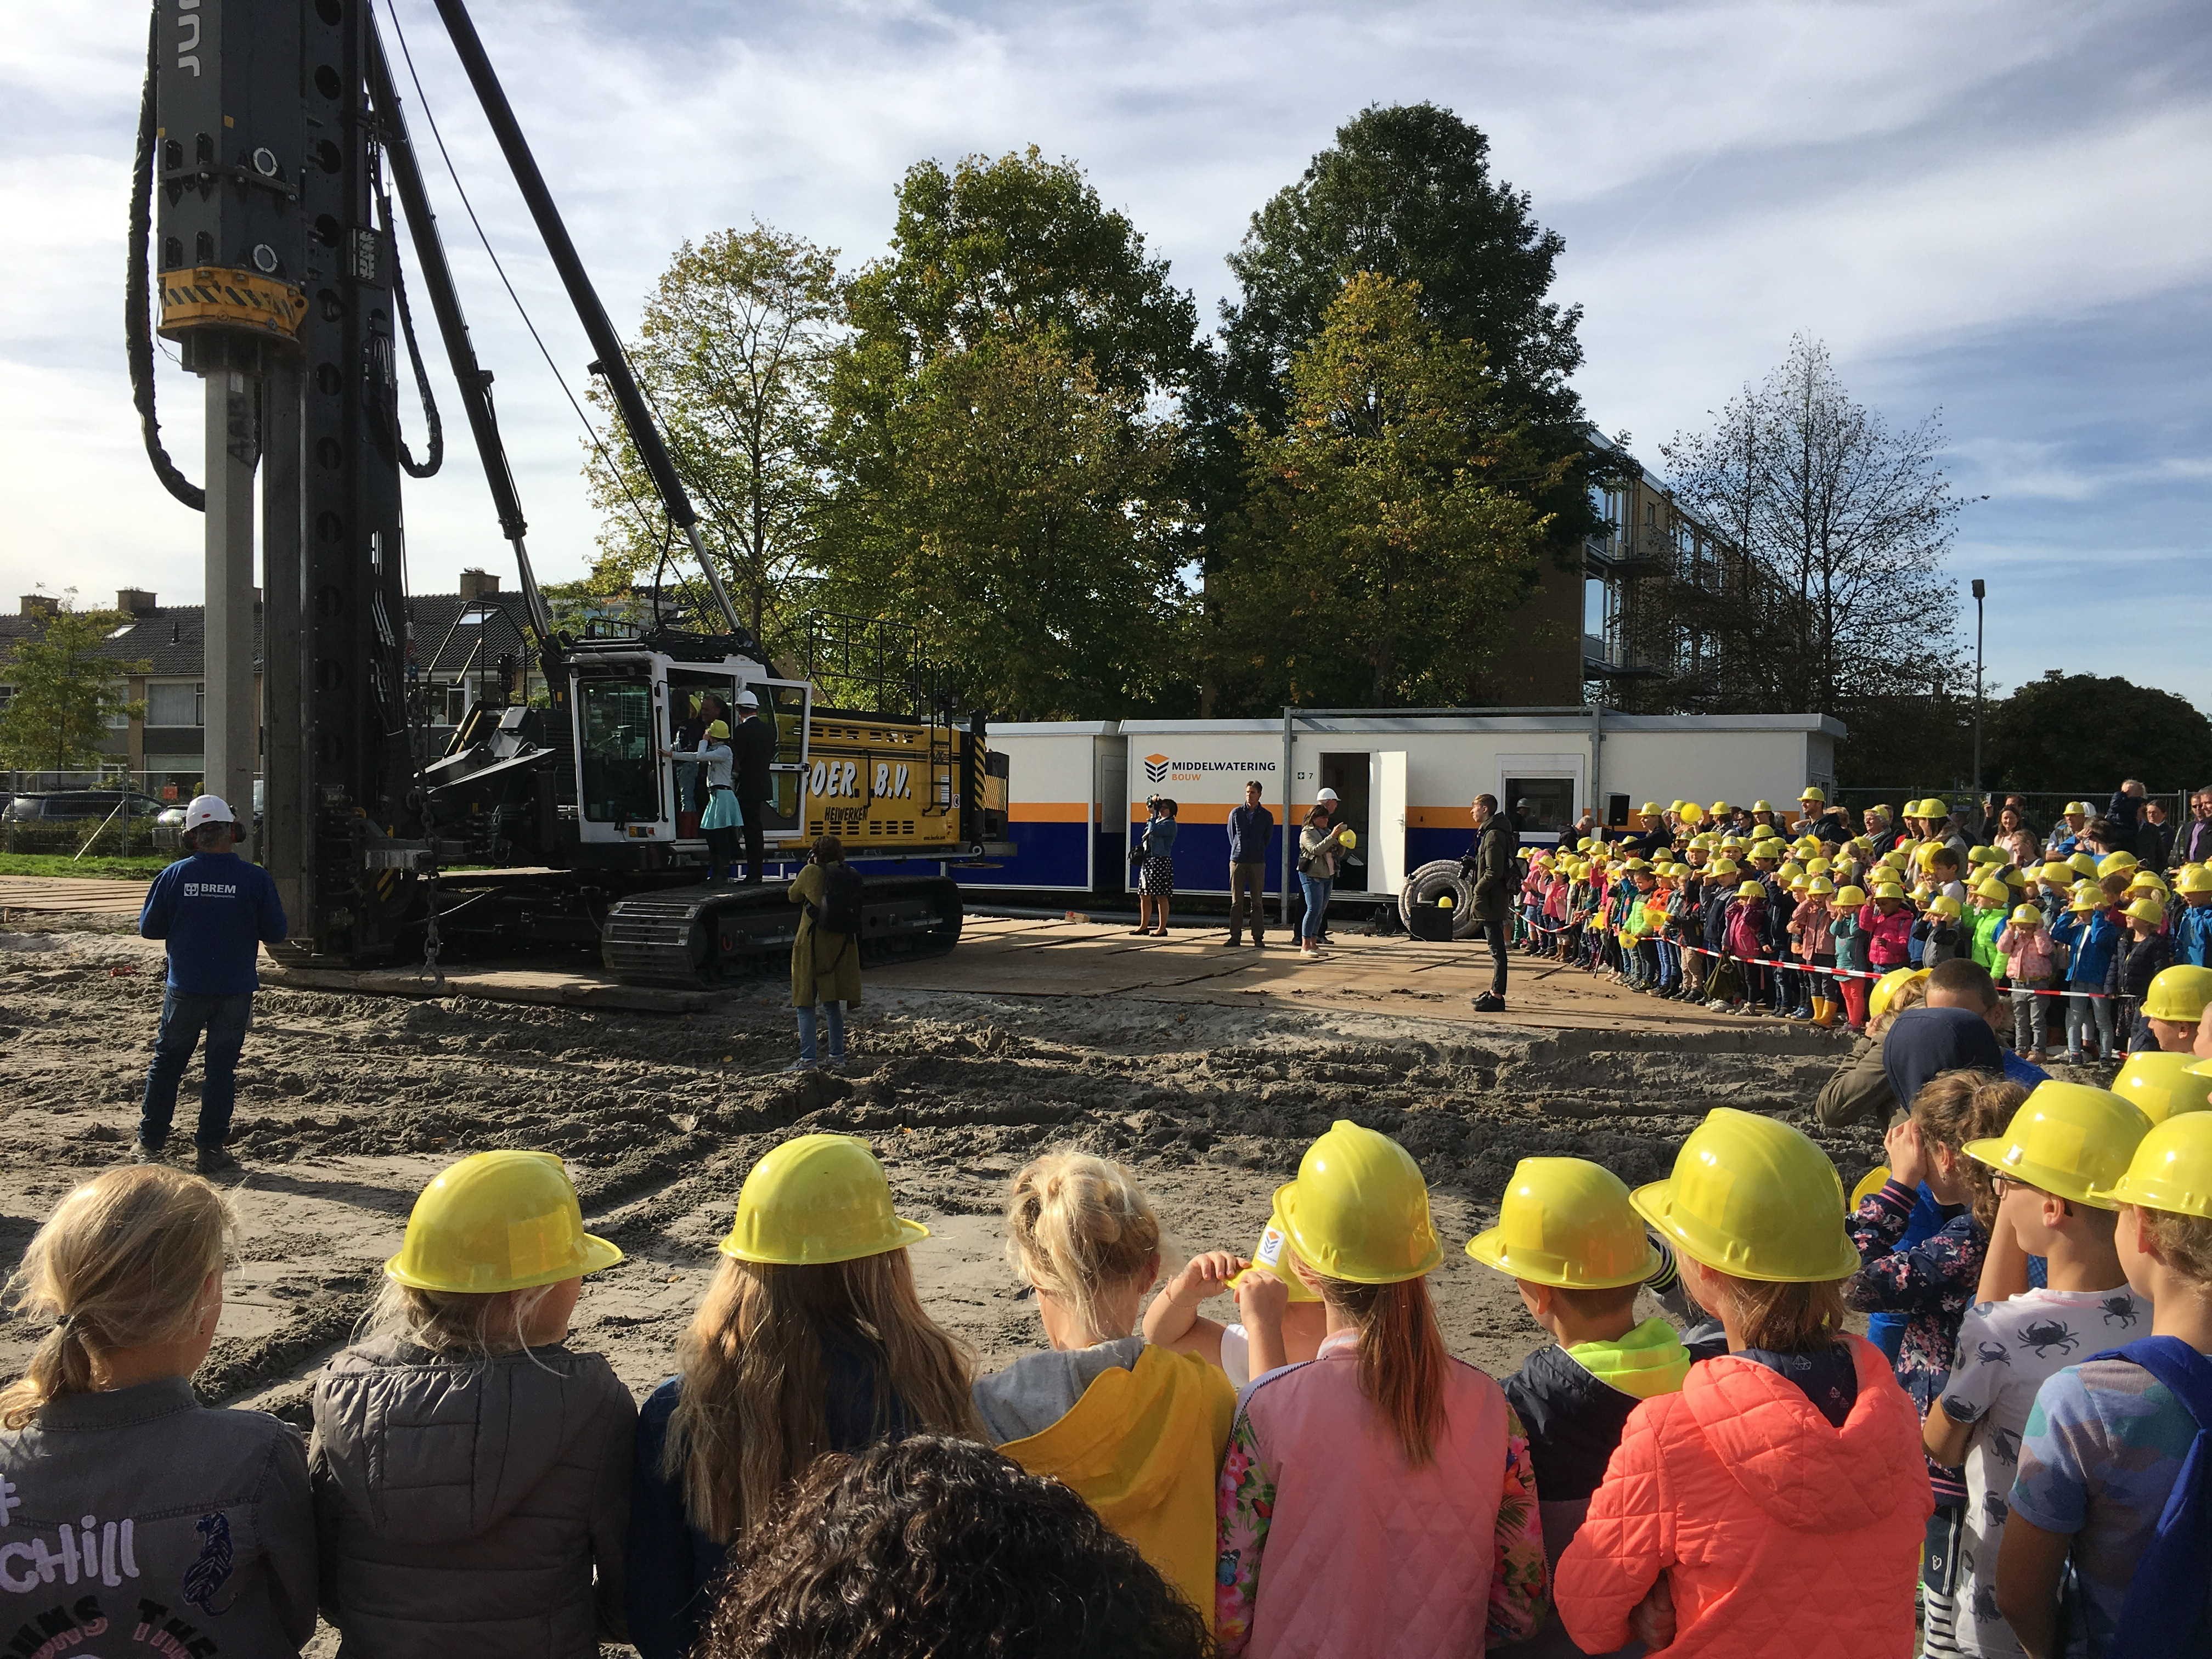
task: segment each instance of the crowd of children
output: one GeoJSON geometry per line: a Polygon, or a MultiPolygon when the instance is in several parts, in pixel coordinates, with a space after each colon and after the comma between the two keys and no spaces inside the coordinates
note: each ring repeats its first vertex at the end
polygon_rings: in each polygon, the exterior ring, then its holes
{"type": "Polygon", "coordinates": [[[1008,1266],[1036,1310],[1043,1346],[984,1376],[917,1296],[908,1250],[925,1242],[864,1141],[812,1133],[782,1142],[753,1165],[671,1377],[638,1410],[603,1358],[568,1343],[584,1280],[623,1256],[588,1231],[560,1160],[526,1151],[464,1158],[421,1194],[365,1328],[315,1377],[309,1443],[271,1416],[201,1407],[191,1388],[222,1312],[229,1214],[205,1181],[161,1165],[112,1170],[67,1195],[31,1242],[15,1283],[17,1312],[50,1327],[24,1375],[0,1393],[0,1643],[13,1659],[101,1650],[295,1655],[323,1616],[349,1656],[590,1656],[626,1638],[647,1659],[941,1653],[1452,1656],[1505,1647],[1532,1655],[2167,1655],[2208,1651],[2207,1510],[2212,1504],[2212,1062],[2158,1054],[2122,1095],[2074,1083],[2008,1083],[1980,1015],[1928,1006],[1899,1019],[1893,1075],[1911,1112],[1888,1132],[1889,1169],[1852,1203],[1826,1154],[1780,1118],[1720,1108],[1688,1134],[1667,1178],[1634,1189],[1584,1158],[1525,1158],[1467,1255],[1506,1277],[1551,1342],[1503,1384],[1447,1351],[1426,1284],[1445,1256],[1420,1169],[1396,1140],[1342,1120],[1310,1145],[1251,1255],[1209,1250],[1168,1279],[1160,1220],[1127,1168],[1081,1152],[1045,1154],[1012,1177],[1004,1213],[1008,1266]],[[1902,1317],[1895,1360],[1845,1328],[1851,1307],[1902,1317]],[[1941,1224],[1909,1235],[1923,1182],[1941,1224]],[[1240,1316],[1224,1326],[1198,1310],[1226,1291],[1240,1316]],[[1638,1309],[1647,1291],[1690,1328],[1638,1309]]]}
{"type": "Polygon", "coordinates": [[[1857,826],[1810,785],[1791,814],[1771,805],[1647,801],[1627,830],[1571,836],[1555,848],[1525,848],[1516,932],[1523,950],[1577,965],[1642,992],[1706,1007],[1865,1029],[1871,988],[1887,975],[1970,958],[1990,972],[2009,1000],[2014,1051],[2032,1063],[2119,1064],[2125,1053],[2159,1047],[2150,988],[2167,968],[2183,966],[2212,975],[2212,866],[2188,862],[2166,872],[2139,862],[2124,829],[2072,802],[2048,842],[2038,844],[2008,811],[1996,844],[1975,844],[1936,798],[1868,809],[1857,826]]]}

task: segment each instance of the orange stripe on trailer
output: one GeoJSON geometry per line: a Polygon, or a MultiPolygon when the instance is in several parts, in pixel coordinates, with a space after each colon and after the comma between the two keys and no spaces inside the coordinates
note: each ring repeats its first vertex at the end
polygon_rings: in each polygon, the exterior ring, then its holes
{"type": "Polygon", "coordinates": [[[1409,806],[1407,811],[1407,824],[1408,828],[1432,829],[1437,828],[1472,829],[1472,822],[1469,806],[1409,806]]]}
{"type": "MultiPolygon", "coordinates": [[[[1178,802],[1178,822],[1225,825],[1235,804],[1221,803],[1188,803],[1178,802]]],[[[1142,804],[1133,804],[1131,808],[1131,823],[1146,823],[1149,816],[1142,804]]]]}
{"type": "Polygon", "coordinates": [[[1088,804],[1081,802],[1028,802],[1013,804],[1009,810],[1009,818],[1015,822],[1045,823],[1089,823],[1091,818],[1091,809],[1088,804]]]}

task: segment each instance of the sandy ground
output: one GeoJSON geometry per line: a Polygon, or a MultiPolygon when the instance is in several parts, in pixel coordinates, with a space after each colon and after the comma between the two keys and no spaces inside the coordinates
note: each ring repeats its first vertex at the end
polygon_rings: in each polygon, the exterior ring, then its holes
{"type": "MultiPolygon", "coordinates": [[[[1452,1351],[1504,1376],[1541,1340],[1508,1282],[1462,1254],[1522,1155],[1573,1153],[1603,1162],[1632,1183],[1663,1175],[1684,1133],[1714,1104],[1778,1113],[1811,1130],[1810,1103],[1850,1039],[1764,1020],[1717,1030],[1539,1030],[1323,1008],[1242,1007],[1145,1000],[873,990],[855,1025],[848,1076],[781,1074],[796,1048],[782,985],[763,980],[703,1013],[674,1016],[264,990],[243,1059],[234,1146],[248,1170],[235,1194],[243,1235],[221,1334],[198,1383],[210,1401],[262,1407],[304,1425],[309,1379],[360,1316],[422,1183],[465,1152],[501,1146],[550,1149],[568,1160],[592,1229],[617,1241],[628,1260],[587,1284],[572,1341],[601,1350],[641,1395],[669,1372],[675,1342],[714,1265],[744,1170],[780,1138],[813,1129],[865,1134],[884,1160],[901,1207],[933,1229],[913,1258],[926,1305],[991,1369],[1042,1339],[1003,1260],[998,1212],[1007,1176],[1037,1152],[1076,1146],[1122,1159],[1136,1169],[1182,1249],[1249,1247],[1309,1139],[1343,1116],[1394,1134],[1422,1162],[1448,1251],[1432,1285],[1452,1351]]],[[[0,1261],[10,1266],[56,1200],[127,1150],[161,999],[161,951],[106,919],[50,917],[0,940],[0,1261]]],[[[1818,1130],[1849,1183],[1880,1158],[1873,1134],[1818,1130]]],[[[0,1375],[14,1375],[36,1331],[0,1321],[0,1375]]],[[[187,1075],[173,1146],[185,1144],[197,1102],[198,1067],[187,1075]]]]}

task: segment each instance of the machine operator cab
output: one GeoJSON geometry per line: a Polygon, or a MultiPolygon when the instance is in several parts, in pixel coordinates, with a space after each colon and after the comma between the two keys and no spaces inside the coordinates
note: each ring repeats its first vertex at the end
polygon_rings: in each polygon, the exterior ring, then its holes
{"type": "Polygon", "coordinates": [[[678,657],[637,641],[575,643],[568,653],[572,737],[577,758],[576,835],[586,862],[592,849],[648,843],[666,850],[673,865],[704,857],[705,844],[696,824],[704,782],[698,763],[663,759],[663,750],[689,749],[684,728],[698,716],[716,717],[709,698],[734,730],[738,693],[750,690],[775,738],[769,799],[763,827],[771,857],[804,838],[800,819],[810,730],[811,688],[805,683],[774,678],[766,665],[749,656],[678,657]]]}

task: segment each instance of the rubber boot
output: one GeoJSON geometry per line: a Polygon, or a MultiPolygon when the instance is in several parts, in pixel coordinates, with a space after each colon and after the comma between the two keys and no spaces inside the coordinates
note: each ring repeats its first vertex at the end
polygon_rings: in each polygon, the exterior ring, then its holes
{"type": "Polygon", "coordinates": [[[1813,999],[1814,1018],[1813,1023],[1818,1027],[1832,1028],[1837,1023],[1839,1012],[1839,1005],[1832,1000],[1817,997],[1813,999]]]}

